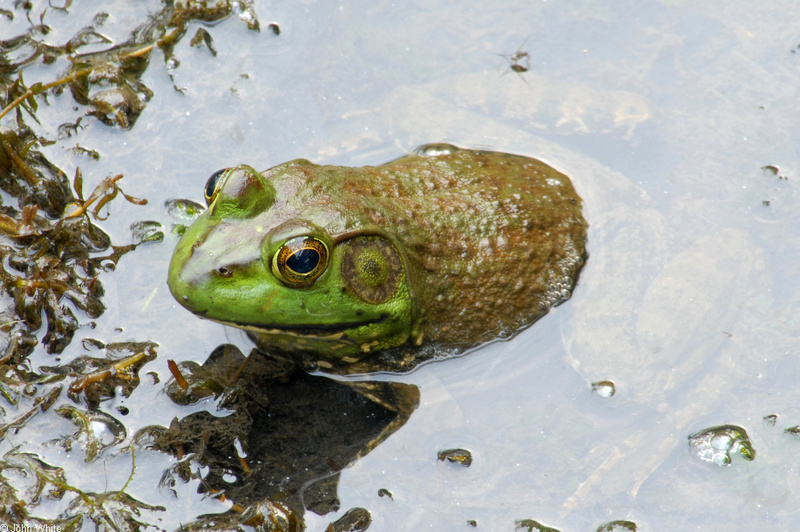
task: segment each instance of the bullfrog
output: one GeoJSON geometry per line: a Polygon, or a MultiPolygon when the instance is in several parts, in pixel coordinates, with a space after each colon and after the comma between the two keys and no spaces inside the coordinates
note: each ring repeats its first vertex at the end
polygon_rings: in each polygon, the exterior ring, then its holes
{"type": "Polygon", "coordinates": [[[299,158],[260,173],[245,164],[213,173],[204,190],[208,208],[183,234],[170,261],[168,284],[177,302],[201,317],[245,329],[261,348],[291,355],[311,367],[345,372],[381,369],[402,370],[436,354],[457,352],[497,338],[509,338],[569,297],[586,258],[586,227],[581,200],[568,177],[539,160],[520,155],[463,149],[447,144],[427,144],[408,155],[383,165],[358,168],[317,165],[299,158]]]}

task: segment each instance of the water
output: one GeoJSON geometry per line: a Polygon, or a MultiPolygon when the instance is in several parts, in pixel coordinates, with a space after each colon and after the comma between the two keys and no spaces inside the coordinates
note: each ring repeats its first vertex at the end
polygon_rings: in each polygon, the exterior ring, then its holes
{"type": "MultiPolygon", "coordinates": [[[[544,159],[571,176],[585,202],[590,258],[571,299],[511,341],[492,344],[463,357],[426,365],[409,375],[373,377],[417,385],[421,402],[404,426],[340,475],[340,511],[322,516],[306,512],[307,530],[321,530],[352,507],[364,507],[373,515],[370,530],[464,530],[473,519],[482,530],[513,530],[517,520],[532,519],[564,531],[593,530],[612,520],[631,520],[642,530],[792,529],[796,523],[797,438],[783,431],[800,423],[797,392],[800,294],[797,290],[800,162],[796,145],[800,78],[799,6],[789,0],[762,6],[747,2],[462,2],[456,11],[449,3],[253,3],[263,31],[254,33],[235,15],[207,28],[218,55],[180,40],[169,70],[157,50],[141,81],[155,92],[132,130],[123,132],[87,117],[75,136],[45,151],[69,176],[80,165],[88,185],[122,171],[125,192],[150,200],[146,208],[115,201],[104,227],[117,245],[131,241],[130,225],[143,219],[173,224],[165,202],[183,197],[203,204],[204,181],[217,169],[242,163],[263,169],[300,156],[321,164],[382,164],[430,141],[509,151],[544,159]],[[728,466],[702,460],[688,443],[691,434],[726,425],[744,427],[756,456],[751,462],[734,454],[728,466]],[[473,463],[467,468],[437,460],[439,450],[469,449],[473,463]],[[507,56],[528,52],[529,71],[511,71],[507,56]],[[603,398],[591,389],[599,381],[614,382],[615,395],[603,398]],[[99,162],[68,150],[75,144],[99,151],[99,162]],[[273,21],[281,34],[265,29],[273,21]]],[[[167,359],[204,361],[219,343],[248,344],[241,334],[189,315],[172,300],[165,285],[174,235],[124,256],[115,272],[103,274],[107,310],[93,329],[80,329],[77,337],[158,342],[158,357],[141,371],[142,382],[129,398],[119,396],[102,404],[108,414],[124,405],[128,438],[145,425],[169,426],[174,417],[213,407],[205,402],[181,408],[166,399],[167,359]]],[[[95,464],[26,436],[75,432],[66,419],[38,416],[18,435],[0,441],[3,454],[15,445],[82,478],[85,490],[122,489],[131,475],[131,459],[119,446],[95,464]]],[[[169,530],[203,512],[218,512],[230,505],[197,496],[195,483],[176,483],[173,499],[150,495],[173,460],[157,452],[141,454],[127,492],[145,502],[183,509],[168,518],[156,510],[145,515],[169,530]]],[[[123,3],[103,5],[113,18],[106,34],[120,41],[143,20],[144,11],[123,3]]],[[[49,99],[44,132],[78,115],[69,92],[49,99]]],[[[73,17],[51,12],[54,38],[68,38],[95,13],[73,17]]],[[[54,75],[52,70],[33,65],[25,74],[28,83],[54,75]]],[[[64,511],[66,500],[40,506],[38,515],[53,517],[64,511]]],[[[30,366],[53,365],[52,356],[36,351],[30,366]]],[[[61,357],[64,361],[84,353],[77,339],[61,357]]]]}

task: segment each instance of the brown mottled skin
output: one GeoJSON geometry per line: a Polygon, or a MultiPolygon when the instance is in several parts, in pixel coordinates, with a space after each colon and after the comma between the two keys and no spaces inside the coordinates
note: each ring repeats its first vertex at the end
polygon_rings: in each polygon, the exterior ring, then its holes
{"type": "Polygon", "coordinates": [[[372,227],[389,228],[402,244],[408,259],[412,289],[425,304],[418,309],[425,339],[438,342],[471,345],[509,334],[547,311],[542,305],[554,280],[570,287],[585,254],[586,225],[581,213],[581,201],[567,177],[538,160],[507,154],[463,150],[446,157],[433,158],[411,155],[383,166],[342,170],[335,167],[299,166],[313,192],[313,203],[341,213],[346,222],[337,232],[348,232],[372,227]],[[332,196],[325,191],[341,188],[346,193],[332,196]],[[558,264],[569,264],[565,273],[558,264]]]}

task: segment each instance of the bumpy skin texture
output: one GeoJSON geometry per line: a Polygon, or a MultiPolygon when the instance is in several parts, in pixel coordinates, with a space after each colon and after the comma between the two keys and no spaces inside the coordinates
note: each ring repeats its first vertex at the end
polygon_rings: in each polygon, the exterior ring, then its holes
{"type": "Polygon", "coordinates": [[[539,160],[516,155],[465,150],[446,145],[426,145],[416,153],[378,167],[351,168],[315,165],[305,160],[290,161],[259,174],[247,166],[229,170],[215,200],[185,233],[176,249],[170,268],[169,285],[178,302],[201,316],[248,329],[263,347],[310,353],[312,358],[338,367],[359,361],[361,370],[371,369],[366,354],[400,347],[406,354],[425,344],[460,350],[497,338],[507,337],[541,317],[549,308],[569,297],[585,258],[586,223],[581,214],[581,202],[568,178],[539,160]],[[329,255],[323,271],[312,281],[295,285],[281,277],[275,258],[282,246],[300,235],[324,243],[329,255]]]}

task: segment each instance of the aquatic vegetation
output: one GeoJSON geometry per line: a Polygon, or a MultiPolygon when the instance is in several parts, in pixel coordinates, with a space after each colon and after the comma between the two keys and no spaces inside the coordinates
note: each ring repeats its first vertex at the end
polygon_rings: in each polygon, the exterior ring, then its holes
{"type": "MultiPolygon", "coordinates": [[[[102,406],[111,399],[129,397],[140,384],[139,370],[157,357],[155,342],[105,343],[99,340],[83,340],[84,356],[64,355],[79,327],[89,327],[106,310],[102,274],[114,269],[122,257],[144,243],[163,240],[161,223],[144,221],[133,224],[130,242],[120,246],[101,228],[115,199],[143,206],[148,201],[127,192],[132,189],[121,173],[87,178],[96,186],[85,191],[83,171],[76,167],[68,173],[48,159],[48,151],[88,127],[132,129],[154,94],[142,78],[153,57],[162,57],[168,75],[179,64],[171,51],[196,22],[212,24],[235,13],[252,31],[260,28],[250,2],[191,1],[165,2],[158,11],[150,13],[122,43],[106,36],[104,29],[114,17],[105,12],[96,13],[89,24],[64,41],[54,44],[53,36],[64,35],[51,24],[62,24],[81,8],[69,1],[58,7],[52,3],[18,2],[0,15],[9,21],[28,19],[18,35],[0,40],[0,303],[0,441],[6,445],[0,460],[0,522],[75,531],[87,526],[115,530],[138,530],[159,522],[167,508],[146,503],[127,491],[136,473],[136,456],[147,440],[132,438],[124,420],[131,410],[119,403],[112,410],[102,406]],[[127,480],[97,491],[91,477],[104,473],[107,461],[130,463],[127,480]],[[54,101],[71,97],[76,118],[57,126],[49,112],[54,101]],[[53,364],[42,366],[30,362],[32,353],[52,355],[53,364]],[[57,464],[46,451],[61,448],[68,460],[57,464]],[[27,68],[35,67],[39,81],[27,83],[27,68]],[[83,466],[68,461],[76,456],[83,458],[83,466]],[[61,509],[52,514],[52,502],[61,509]]],[[[77,145],[64,149],[93,161],[100,158],[100,152],[77,145]]],[[[192,40],[214,52],[212,36],[200,28],[192,40]]]]}
{"type": "Polygon", "coordinates": [[[11,163],[0,182],[0,188],[9,193],[20,192],[17,206],[3,206],[0,216],[0,252],[5,259],[0,270],[0,278],[4,291],[13,299],[14,311],[2,310],[2,330],[9,340],[3,360],[19,362],[29,354],[37,342],[35,335],[42,325],[42,313],[46,318],[47,332],[42,341],[49,353],[61,353],[69,343],[79,323],[67,301],[94,319],[105,311],[101,300],[103,289],[98,277],[103,270],[112,269],[122,255],[134,249],[135,245],[113,247],[109,238],[92,220],[102,219],[101,210],[120,192],[131,203],[143,204],[147,202],[122,193],[118,183],[122,175],[104,179],[87,199],[83,198],[81,173],[77,172],[73,182],[74,193],[66,186],[63,174],[55,169],[47,177],[24,162],[23,154],[36,158],[36,152],[11,143],[15,136],[9,133],[3,136],[3,147],[11,163]]]}

